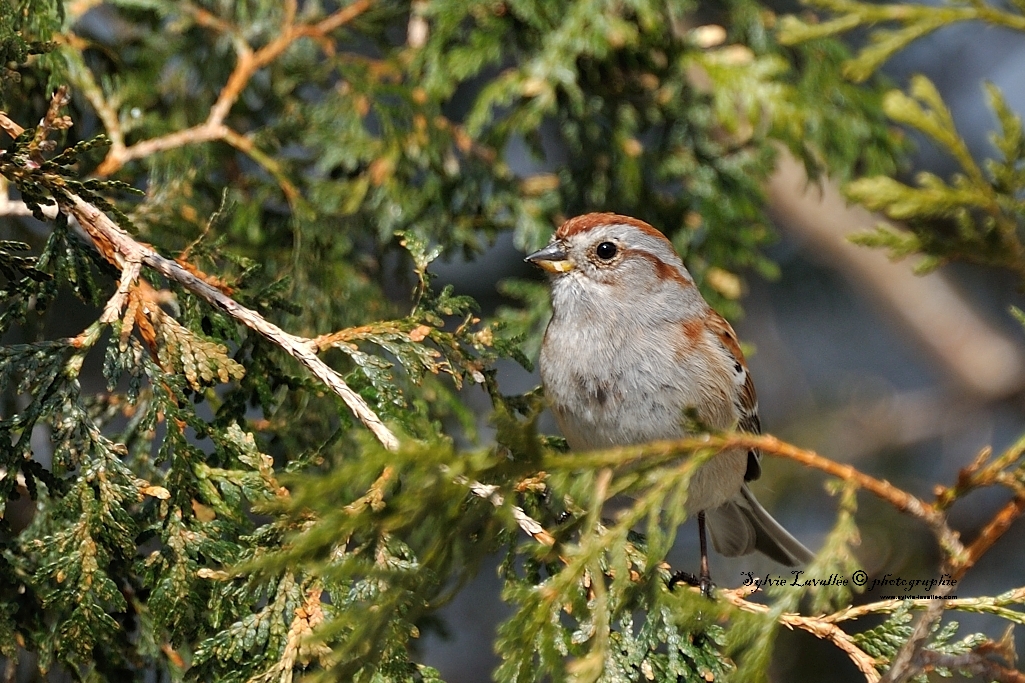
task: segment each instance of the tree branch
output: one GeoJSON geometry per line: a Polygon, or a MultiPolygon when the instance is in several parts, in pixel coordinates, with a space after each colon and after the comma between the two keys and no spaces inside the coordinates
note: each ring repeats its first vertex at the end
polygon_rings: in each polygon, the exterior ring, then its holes
{"type": "Polygon", "coordinates": [[[919,654],[918,659],[923,669],[930,671],[938,667],[942,667],[955,671],[967,672],[972,677],[979,677],[986,681],[995,681],[999,683],[1025,683],[1025,674],[986,658],[983,654],[973,651],[957,655],[939,653],[931,650],[922,650],[919,654]]]}
{"type": "MultiPolygon", "coordinates": [[[[373,0],[357,0],[314,24],[293,24],[295,11],[286,11],[286,20],[279,36],[255,52],[243,39],[235,27],[204,10],[193,8],[189,11],[198,24],[231,34],[235,39],[237,62],[203,123],[186,129],[126,146],[112,146],[106,157],[96,170],[97,175],[108,176],[130,161],[187,145],[220,140],[225,141],[252,157],[280,179],[267,164],[267,156],[257,159],[251,142],[241,143],[246,139],[223,122],[254,74],[272,62],[297,40],[304,37],[322,39],[330,32],[350,22],[368,10],[373,4],[373,0]]],[[[292,185],[282,185],[283,191],[292,199],[297,194],[292,185]]]]}
{"type": "Polygon", "coordinates": [[[989,522],[967,549],[965,558],[961,564],[954,573],[955,578],[959,578],[978,561],[981,557],[1008,529],[1013,522],[1025,512],[1025,497],[1016,496],[1013,500],[1009,501],[989,522]]]}
{"type": "MultiPolygon", "coordinates": [[[[294,357],[341,398],[357,417],[388,450],[398,450],[399,441],[361,397],[352,390],[339,375],[316,355],[312,340],[290,334],[265,319],[256,312],[243,306],[177,262],[160,255],[149,246],[138,243],[97,208],[72,194],[70,204],[61,207],[77,219],[105,256],[127,272],[137,263],[149,266],[225,312],[238,321],[262,335],[294,357]]],[[[522,530],[539,542],[550,547],[554,544],[554,537],[518,506],[510,506],[513,517],[522,530]]],[[[476,495],[487,500],[500,509],[504,504],[504,498],[495,489],[476,482],[462,482],[476,495]]],[[[108,307],[117,303],[112,299],[108,307]]]]}
{"type": "MultiPolygon", "coordinates": [[[[865,677],[868,683],[876,683],[881,679],[876,667],[876,660],[860,648],[854,641],[851,636],[825,618],[809,617],[794,613],[782,613],[776,620],[791,630],[795,628],[805,631],[820,639],[829,641],[839,649],[843,651],[865,677]]],[[[740,589],[719,591],[718,595],[742,610],[754,613],[767,614],[772,610],[769,606],[747,601],[744,597],[751,592],[745,588],[740,589]]]]}
{"type": "Polygon", "coordinates": [[[61,208],[77,219],[104,256],[121,268],[132,262],[138,262],[154,269],[225,312],[236,320],[267,338],[299,361],[343,400],[350,409],[387,449],[392,450],[398,449],[399,441],[361,397],[353,391],[337,373],[323,362],[310,348],[309,340],[288,333],[228,296],[175,261],[162,256],[149,246],[137,242],[98,209],[76,195],[68,194],[68,201],[61,200],[61,208]]]}
{"type": "MultiPolygon", "coordinates": [[[[945,610],[953,610],[984,614],[993,614],[1018,623],[1025,623],[1025,613],[1009,610],[1005,606],[1025,603],[1025,587],[1019,587],[997,597],[960,598],[941,601],[945,610]]],[[[915,609],[923,609],[937,602],[930,599],[916,599],[912,600],[890,599],[856,606],[852,606],[834,613],[817,617],[821,620],[833,623],[858,619],[869,614],[892,613],[899,607],[907,605],[915,609]]]]}
{"type": "Polygon", "coordinates": [[[612,448],[593,452],[562,454],[550,457],[543,465],[547,468],[597,467],[610,466],[626,467],[641,461],[650,464],[666,462],[679,458],[681,454],[712,450],[716,452],[734,448],[757,449],[764,453],[792,460],[811,468],[820,470],[871,492],[889,503],[896,509],[920,519],[930,527],[947,555],[962,562],[966,551],[957,534],[947,524],[944,514],[928,503],[884,480],[876,479],[859,471],[850,465],[837,463],[813,452],[782,441],[771,435],[734,433],[723,435],[701,435],[677,440],[653,442],[641,445],[612,448]]]}
{"type": "MultiPolygon", "coordinates": [[[[511,513],[518,526],[526,533],[543,545],[550,547],[555,545],[555,538],[538,522],[525,513],[521,507],[513,505],[511,509],[511,513]]],[[[456,482],[469,487],[473,494],[490,502],[497,508],[503,507],[505,502],[503,497],[496,486],[468,480],[463,477],[458,477],[456,482]]]]}
{"type": "Polygon", "coordinates": [[[965,555],[965,549],[958,535],[947,524],[945,515],[929,504],[884,480],[879,480],[862,473],[850,465],[837,463],[812,452],[781,441],[773,436],[750,436],[742,434],[728,437],[724,449],[732,445],[736,445],[759,449],[764,453],[786,458],[828,473],[845,481],[851,482],[887,501],[899,511],[912,515],[929,525],[944,550],[954,563],[962,561],[965,555]]]}
{"type": "MultiPolygon", "coordinates": [[[[65,193],[63,197],[56,195],[61,209],[75,218],[88,237],[105,258],[122,270],[118,288],[106,305],[100,321],[110,323],[119,316],[134,281],[138,279],[142,264],[149,266],[225,312],[236,320],[262,335],[294,357],[343,400],[350,409],[388,450],[397,450],[400,444],[398,440],[363,399],[350,388],[340,376],[316,355],[319,348],[317,341],[289,334],[250,309],[241,305],[214,285],[209,277],[176,261],[162,256],[151,247],[136,241],[100,210],[73,193],[65,193]]],[[[519,506],[511,505],[511,514],[520,528],[540,543],[549,547],[554,546],[555,538],[519,506]]],[[[461,481],[473,494],[489,501],[497,508],[505,506],[505,500],[495,487],[471,481],[461,481]]],[[[0,215],[32,215],[25,203],[12,201],[7,197],[5,179],[0,176],[0,215]]],[[[369,5],[368,1],[354,4],[330,17],[333,26],[341,24],[369,5]]],[[[0,127],[13,138],[24,132],[24,128],[0,111],[0,127]]],[[[387,468],[377,483],[382,487],[393,474],[387,468]]],[[[59,89],[52,101],[65,101],[66,89],[59,89]]],[[[44,123],[54,118],[57,109],[52,105],[44,123]]],[[[359,504],[369,504],[374,502],[369,498],[359,504]]],[[[161,144],[158,139],[151,143],[161,144]]]]}

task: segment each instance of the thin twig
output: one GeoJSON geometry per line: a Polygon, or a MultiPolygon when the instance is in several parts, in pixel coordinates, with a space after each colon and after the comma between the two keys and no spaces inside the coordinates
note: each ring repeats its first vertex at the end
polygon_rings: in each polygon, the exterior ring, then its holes
{"type": "MultiPolygon", "coordinates": [[[[921,668],[918,660],[926,652],[923,647],[934,626],[940,619],[945,607],[943,598],[953,590],[953,584],[938,585],[931,593],[932,600],[916,624],[909,639],[905,642],[893,659],[889,670],[883,679],[883,683],[903,683],[918,674],[921,668]]],[[[1009,527],[1011,523],[1025,511],[1025,499],[1016,498],[1011,501],[993,518],[967,550],[957,558],[948,559],[954,578],[960,578],[1009,527]]]]}
{"type": "Polygon", "coordinates": [[[943,598],[953,590],[953,585],[939,585],[929,594],[933,599],[919,618],[912,631],[911,635],[892,659],[890,667],[880,683],[903,683],[917,674],[918,670],[913,664],[916,657],[942,615],[944,609],[943,598]]]}
{"type": "Polygon", "coordinates": [[[1025,497],[1018,496],[1006,504],[989,522],[967,549],[965,559],[955,569],[954,574],[955,578],[961,578],[978,560],[1007,530],[1013,522],[1025,512],[1025,497]]]}
{"type": "MultiPolygon", "coordinates": [[[[250,309],[244,307],[218,288],[213,278],[185,264],[163,257],[151,247],[136,241],[101,211],[78,196],[69,193],[61,208],[74,217],[103,256],[122,270],[119,287],[105,307],[100,322],[111,322],[118,317],[134,281],[138,279],[142,264],[150,267],[221,309],[241,323],[266,337],[298,360],[340,397],[360,420],[388,450],[398,450],[399,441],[364,400],[349,387],[340,376],[317,356],[318,346],[317,341],[289,334],[250,309]]],[[[554,545],[554,537],[520,507],[513,505],[511,509],[512,516],[522,530],[540,543],[549,547],[554,545]]],[[[474,494],[487,500],[500,509],[505,503],[503,496],[494,488],[475,482],[463,482],[474,494]]],[[[25,130],[0,111],[0,126],[14,138],[25,130]]],[[[375,484],[377,496],[394,473],[387,467],[375,484]]],[[[4,191],[0,197],[0,209],[12,204],[4,191]]],[[[368,499],[361,504],[374,504],[374,500],[368,499]]],[[[53,99],[63,98],[60,92],[53,99]]]]}
{"type": "MultiPolygon", "coordinates": [[[[876,667],[876,660],[860,648],[849,634],[826,619],[814,617],[808,617],[793,613],[784,613],[778,616],[778,622],[791,629],[796,628],[807,632],[822,640],[828,640],[847,655],[852,662],[865,677],[868,683],[876,683],[881,679],[876,667]]],[[[738,608],[750,612],[763,614],[770,613],[771,607],[748,601],[743,596],[749,592],[745,589],[719,591],[719,595],[738,608]]]]}
{"type": "Polygon", "coordinates": [[[957,655],[940,653],[930,650],[922,650],[918,657],[920,666],[927,671],[940,667],[955,671],[963,671],[973,678],[977,677],[985,681],[995,681],[999,683],[1025,683],[1025,674],[1003,665],[986,657],[980,653],[973,651],[957,655]]]}
{"type": "Polygon", "coordinates": [[[6,112],[0,111],[0,128],[4,131],[13,139],[21,135],[25,129],[16,122],[9,118],[6,112]]]}
{"type": "MultiPolygon", "coordinates": [[[[294,19],[294,13],[286,11],[286,22],[278,36],[255,52],[231,25],[203,10],[191,8],[190,13],[201,24],[235,36],[237,62],[203,123],[186,129],[124,147],[111,147],[106,157],[96,170],[97,175],[108,176],[130,161],[186,145],[221,140],[225,141],[253,157],[253,149],[251,143],[242,143],[245,138],[224,124],[225,119],[254,74],[274,61],[297,40],[304,37],[317,39],[357,18],[373,5],[373,0],[357,0],[314,24],[295,25],[288,19],[294,19]]],[[[281,186],[288,195],[295,188],[281,186]]],[[[257,160],[267,168],[266,162],[257,160]]]]}
{"type": "MultiPolygon", "coordinates": [[[[544,546],[553,547],[556,539],[538,522],[525,513],[521,507],[513,505],[511,509],[512,516],[522,530],[544,546]]],[[[500,508],[505,504],[504,498],[498,491],[498,487],[469,480],[464,477],[456,477],[456,483],[467,486],[473,494],[492,503],[493,507],[500,508]]]]}
{"type": "Polygon", "coordinates": [[[643,445],[618,447],[595,452],[552,456],[544,465],[551,468],[579,466],[593,468],[605,466],[628,466],[639,461],[651,463],[674,460],[684,453],[713,450],[722,451],[736,448],[755,449],[767,454],[792,460],[852,483],[882,498],[899,511],[909,514],[925,522],[933,531],[944,550],[956,563],[964,560],[966,551],[957,534],[948,526],[944,515],[929,504],[884,480],[875,479],[846,464],[837,463],[813,452],[782,441],[773,436],[737,433],[724,435],[701,435],[677,440],[653,442],[643,445]]]}
{"type": "Polygon", "coordinates": [[[365,494],[351,503],[345,506],[346,511],[355,514],[361,513],[368,505],[372,510],[377,511],[383,507],[385,488],[394,477],[396,472],[393,466],[386,466],[382,471],[381,475],[373,482],[365,494]]]}
{"type": "Polygon", "coordinates": [[[60,110],[70,102],[67,85],[60,85],[52,97],[47,111],[35,129],[32,142],[28,146],[28,154],[33,161],[39,163],[43,161],[43,152],[48,148],[52,148],[55,144],[47,141],[50,134],[53,130],[67,129],[72,125],[69,117],[60,115],[60,110]]]}
{"type": "Polygon", "coordinates": [[[1023,486],[1007,470],[1016,460],[1020,459],[1025,451],[1025,434],[999,456],[991,461],[992,447],[983,448],[970,464],[959,471],[957,480],[952,487],[938,487],[936,501],[934,505],[937,509],[944,510],[970,491],[996,483],[1006,486],[1020,496],[1023,492],[1023,486]]]}
{"type": "Polygon", "coordinates": [[[101,211],[76,195],[70,193],[62,208],[76,218],[90,236],[103,255],[121,268],[125,268],[127,263],[139,262],[156,270],[222,310],[238,321],[267,338],[298,360],[343,400],[352,411],[387,449],[396,450],[399,446],[399,441],[361,397],[348,386],[340,375],[322,361],[309,347],[309,340],[289,334],[254,311],[240,304],[175,261],[163,257],[150,247],[137,242],[101,211]]]}
{"type": "Polygon", "coordinates": [[[888,502],[899,511],[912,515],[930,526],[944,550],[955,564],[963,560],[966,551],[957,533],[948,526],[945,516],[931,505],[884,480],[879,480],[860,472],[850,465],[834,462],[811,451],[799,448],[769,435],[757,436],[739,435],[726,437],[723,449],[739,446],[757,449],[764,453],[789,459],[830,474],[871,492],[888,502]]]}
{"type": "Polygon", "coordinates": [[[133,284],[140,276],[142,263],[137,260],[128,260],[121,273],[119,285],[115,293],[108,301],[100,318],[100,322],[106,324],[112,323],[119,318],[133,284]]]}
{"type": "MultiPolygon", "coordinates": [[[[944,609],[987,614],[994,614],[1019,623],[1025,622],[1025,614],[1007,609],[1007,605],[1025,603],[1025,587],[1021,587],[995,597],[982,597],[941,600],[944,609]]],[[[889,599],[861,605],[848,607],[840,611],[818,617],[820,620],[832,623],[854,620],[871,614],[892,613],[902,606],[907,606],[913,609],[923,609],[938,601],[930,599],[917,599],[911,600],[889,599]]]]}

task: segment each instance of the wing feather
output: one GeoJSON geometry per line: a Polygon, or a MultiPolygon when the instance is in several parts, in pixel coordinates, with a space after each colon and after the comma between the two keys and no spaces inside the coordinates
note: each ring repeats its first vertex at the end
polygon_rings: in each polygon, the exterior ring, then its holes
{"type": "MultiPolygon", "coordinates": [[[[711,311],[708,318],[708,326],[724,349],[734,359],[734,382],[737,390],[734,397],[734,403],[739,415],[738,430],[754,434],[761,434],[761,428],[758,412],[757,398],[753,381],[737,338],[736,334],[730,324],[715,311],[711,311]]],[[[745,474],[745,481],[752,481],[761,475],[760,460],[760,453],[753,448],[749,453],[747,467],[745,474]]]]}

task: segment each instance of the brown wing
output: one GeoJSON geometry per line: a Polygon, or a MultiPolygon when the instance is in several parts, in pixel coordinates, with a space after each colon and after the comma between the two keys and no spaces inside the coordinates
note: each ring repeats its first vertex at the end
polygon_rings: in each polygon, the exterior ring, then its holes
{"type": "MultiPolygon", "coordinates": [[[[734,385],[737,390],[733,399],[739,415],[738,427],[740,431],[756,434],[761,433],[757,401],[754,385],[736,335],[729,323],[716,312],[711,311],[708,320],[708,325],[722,346],[733,358],[734,385]]],[[[760,453],[753,448],[748,454],[748,461],[744,481],[751,481],[760,477],[760,453]]]]}

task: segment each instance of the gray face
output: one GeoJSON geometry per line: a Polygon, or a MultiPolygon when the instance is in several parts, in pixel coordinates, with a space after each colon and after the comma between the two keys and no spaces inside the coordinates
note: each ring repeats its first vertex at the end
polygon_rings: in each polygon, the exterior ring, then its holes
{"type": "Polygon", "coordinates": [[[671,244],[660,233],[646,231],[629,224],[610,224],[597,226],[561,239],[567,255],[580,275],[594,282],[618,288],[623,288],[640,294],[658,289],[668,284],[674,284],[683,290],[693,287],[693,282],[671,244]]]}
{"type": "Polygon", "coordinates": [[[616,318],[625,327],[618,331],[625,333],[628,328],[668,319],[682,319],[700,312],[707,306],[695,287],[692,279],[669,241],[660,233],[646,224],[627,219],[594,222],[574,227],[572,221],[566,224],[547,247],[527,257],[528,261],[553,274],[552,291],[553,305],[557,319],[575,313],[580,319],[595,322],[602,317],[616,318]]]}

